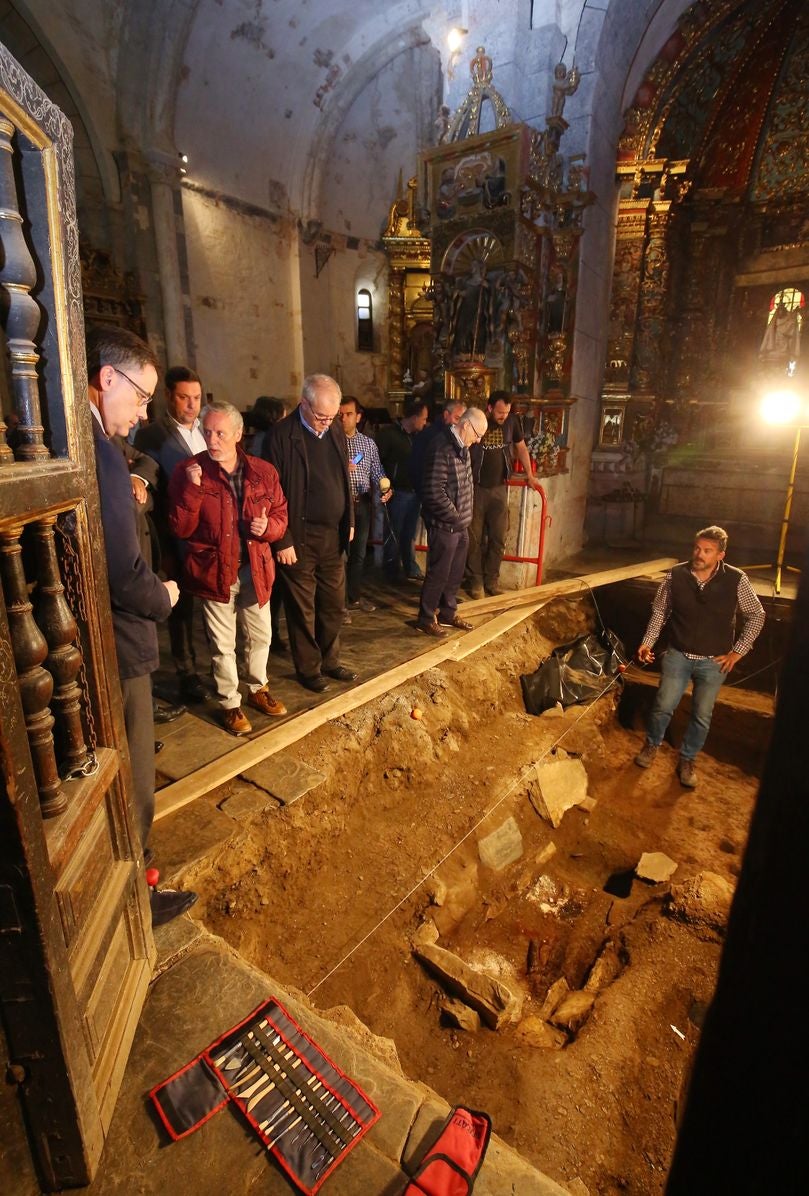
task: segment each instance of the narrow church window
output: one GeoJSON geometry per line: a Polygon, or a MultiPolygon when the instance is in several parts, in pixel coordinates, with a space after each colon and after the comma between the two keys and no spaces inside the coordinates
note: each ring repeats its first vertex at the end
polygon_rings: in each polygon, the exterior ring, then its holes
{"type": "Polygon", "coordinates": [[[365,288],[358,290],[357,297],[357,351],[373,351],[373,321],[371,293],[365,288]]]}

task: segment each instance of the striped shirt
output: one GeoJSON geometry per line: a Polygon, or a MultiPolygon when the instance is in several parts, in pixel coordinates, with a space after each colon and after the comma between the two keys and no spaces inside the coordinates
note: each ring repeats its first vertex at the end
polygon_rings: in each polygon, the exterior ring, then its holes
{"type": "Polygon", "coordinates": [[[349,475],[352,497],[356,498],[370,493],[372,480],[377,494],[380,480],[384,475],[377,445],[371,438],[359,432],[355,432],[354,436],[346,437],[349,475]],[[361,459],[352,466],[352,458],[361,453],[361,459]]]}
{"type": "MultiPolygon", "coordinates": [[[[738,589],[738,608],[745,617],[745,622],[737,639],[731,651],[741,656],[745,655],[750,651],[764,624],[765,616],[762,605],[745,574],[741,572],[738,589]]],[[[667,573],[656,594],[653,603],[652,615],[640,646],[653,647],[672,612],[671,593],[671,572],[667,573]]],[[[708,578],[701,580],[692,570],[692,575],[701,591],[716,573],[715,569],[708,578]]],[[[688,653],[683,653],[688,659],[697,660],[710,658],[688,653]]]]}

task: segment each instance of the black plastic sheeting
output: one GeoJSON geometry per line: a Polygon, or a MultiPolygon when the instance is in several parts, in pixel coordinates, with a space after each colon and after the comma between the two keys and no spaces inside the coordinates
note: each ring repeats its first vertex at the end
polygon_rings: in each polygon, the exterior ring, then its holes
{"type": "Polygon", "coordinates": [[[586,704],[595,700],[605,691],[614,677],[623,671],[627,658],[623,644],[613,632],[606,630],[581,637],[572,643],[557,647],[535,672],[520,677],[525,707],[529,713],[538,715],[559,703],[564,707],[578,703],[586,704]]]}

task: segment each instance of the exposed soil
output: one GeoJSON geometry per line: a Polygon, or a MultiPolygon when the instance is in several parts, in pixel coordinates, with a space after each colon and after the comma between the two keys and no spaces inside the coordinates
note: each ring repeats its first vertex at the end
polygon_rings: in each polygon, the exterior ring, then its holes
{"type": "Polygon", "coordinates": [[[589,629],[591,610],[583,601],[558,600],[530,621],[467,660],[438,668],[322,729],[299,746],[300,757],[326,774],[327,781],[295,804],[248,825],[239,844],[185,878],[200,894],[199,915],[208,927],[281,982],[305,991],[322,1008],[347,1004],[375,1034],[393,1039],[405,1074],[425,1081],[451,1103],[463,1102],[491,1113],[496,1133],[562,1184],[579,1175],[593,1193],[660,1193],[674,1141],[678,1104],[706,1005],[711,997],[721,945],[720,936],[666,916],[667,885],[651,885],[629,876],[643,851],[663,851],[679,863],[675,884],[707,869],[733,881],[740,863],[757,782],[734,767],[701,756],[697,791],[683,791],[674,775],[675,752],[664,746],[648,773],[633,766],[641,737],[618,726],[615,687],[593,705],[532,717],[524,712],[518,674],[532,671],[553,646],[589,629]],[[441,933],[439,943],[523,993],[522,1025],[468,1033],[441,1024],[442,988],[411,955],[413,935],[431,917],[441,933]],[[524,1019],[536,1016],[550,984],[563,974],[572,988],[582,988],[605,943],[617,974],[598,994],[590,1018],[562,1050],[529,1045],[524,1019]],[[557,831],[537,815],[528,797],[529,766],[556,748],[584,759],[594,809],[571,809],[557,831]],[[523,856],[498,874],[479,863],[478,841],[513,816],[522,833],[523,856]],[[436,877],[418,884],[442,860],[436,877]]]}

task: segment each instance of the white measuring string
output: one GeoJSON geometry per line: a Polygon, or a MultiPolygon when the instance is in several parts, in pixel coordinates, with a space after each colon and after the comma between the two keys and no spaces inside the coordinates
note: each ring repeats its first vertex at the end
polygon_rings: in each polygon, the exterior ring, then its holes
{"type": "Polygon", "coordinates": [[[402,906],[498,808],[524,780],[532,769],[557,747],[566,736],[610,689],[623,674],[619,673],[612,677],[593,701],[584,707],[580,715],[561,733],[559,737],[542,752],[538,759],[525,766],[496,801],[445,854],[428,872],[424,874],[392,908],[306,993],[309,998],[361,948],[402,906]]]}

